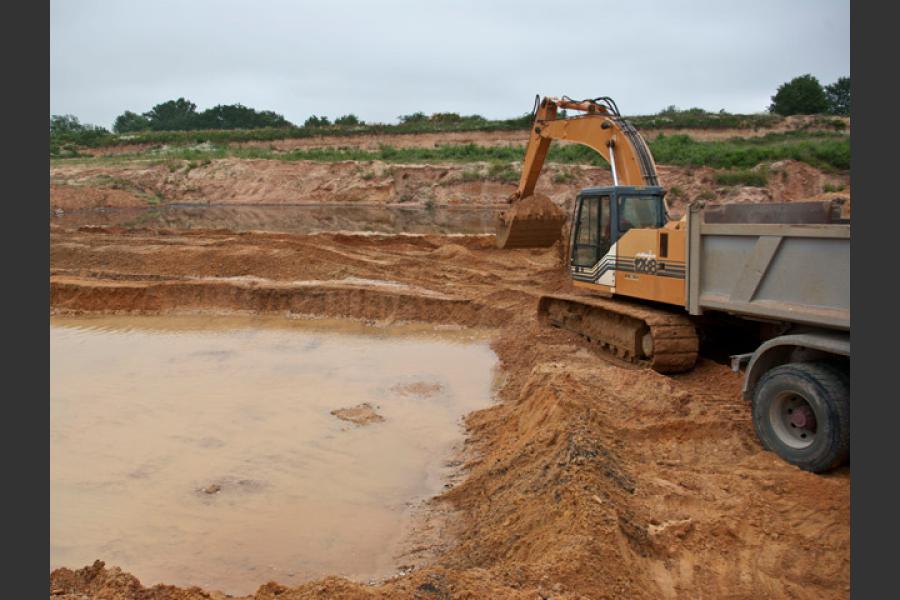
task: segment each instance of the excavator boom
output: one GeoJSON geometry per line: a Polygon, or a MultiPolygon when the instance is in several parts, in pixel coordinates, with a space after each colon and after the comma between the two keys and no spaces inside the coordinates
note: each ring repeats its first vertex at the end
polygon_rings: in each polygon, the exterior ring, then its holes
{"type": "Polygon", "coordinates": [[[545,197],[535,196],[534,191],[552,140],[563,140],[582,144],[597,151],[611,166],[614,185],[658,186],[655,163],[642,137],[630,124],[621,117],[614,102],[609,97],[577,101],[565,97],[561,98],[545,97],[536,104],[521,176],[517,190],[508,200],[513,206],[499,217],[497,231],[497,245],[501,248],[532,247],[548,247],[560,238],[562,227],[566,220],[566,214],[545,197]],[[557,118],[560,109],[579,111],[585,114],[569,117],[557,118]]]}

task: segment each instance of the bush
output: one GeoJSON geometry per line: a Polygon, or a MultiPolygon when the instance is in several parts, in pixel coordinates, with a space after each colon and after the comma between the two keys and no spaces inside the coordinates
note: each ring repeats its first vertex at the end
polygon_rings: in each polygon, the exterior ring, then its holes
{"type": "Polygon", "coordinates": [[[458,123],[462,121],[462,117],[456,113],[448,112],[446,113],[436,113],[432,114],[428,121],[435,123],[458,123]]]}
{"type": "Polygon", "coordinates": [[[347,127],[363,125],[365,123],[358,119],[353,113],[336,118],[333,125],[340,127],[347,127]]]}
{"type": "Polygon", "coordinates": [[[318,128],[330,126],[331,124],[327,116],[318,117],[314,115],[308,118],[304,123],[303,128],[318,128]]]}
{"type": "Polygon", "coordinates": [[[422,112],[418,112],[407,115],[402,115],[398,117],[399,121],[403,124],[418,123],[422,123],[428,121],[428,117],[422,112]]]}
{"type": "Polygon", "coordinates": [[[50,115],[49,142],[51,156],[81,156],[74,146],[97,146],[110,143],[112,136],[105,128],[89,124],[83,124],[73,115],[50,115]]]}
{"type": "Polygon", "coordinates": [[[491,180],[498,181],[504,183],[516,183],[520,180],[521,172],[510,163],[500,162],[493,162],[489,168],[487,178],[491,180]]]}
{"type": "Polygon", "coordinates": [[[770,114],[735,115],[722,111],[716,113],[711,113],[699,108],[692,108],[685,110],[681,110],[671,104],[655,115],[630,117],[628,120],[639,129],[658,129],[662,128],[673,129],[752,129],[763,127],[772,127],[782,120],[782,116],[770,114]]]}
{"type": "Polygon", "coordinates": [[[758,170],[752,170],[745,169],[741,170],[735,170],[715,173],[714,178],[715,184],[729,186],[735,186],[739,185],[757,187],[765,187],[768,183],[768,172],[766,169],[758,170]]]}
{"type": "MultiPolygon", "coordinates": [[[[850,139],[846,134],[832,133],[787,132],[751,138],[701,142],[684,135],[662,136],[648,143],[657,163],[692,167],[708,166],[720,169],[749,169],[761,163],[785,159],[795,159],[823,169],[850,169],[850,139]]],[[[461,162],[465,163],[488,162],[493,164],[487,178],[518,180],[518,174],[512,175],[512,165],[521,165],[524,155],[524,146],[445,145],[432,148],[381,146],[374,151],[351,147],[296,149],[286,152],[277,152],[268,148],[228,146],[234,139],[234,133],[209,131],[202,136],[192,135],[189,142],[196,144],[197,138],[210,142],[202,145],[171,145],[165,152],[166,157],[193,160],[231,156],[242,158],[261,158],[283,160],[339,161],[343,160],[399,162],[461,162]]],[[[548,162],[591,165],[608,167],[606,161],[592,149],[578,143],[565,146],[552,145],[547,157],[548,162]]],[[[158,155],[159,150],[151,150],[129,156],[136,158],[158,155]]],[[[62,143],[51,138],[51,148],[59,157],[62,143]]],[[[164,136],[155,132],[138,135],[151,138],[164,136]]],[[[314,130],[304,130],[307,135],[315,135],[314,130]]],[[[280,136],[273,130],[273,139],[280,136]]]]}

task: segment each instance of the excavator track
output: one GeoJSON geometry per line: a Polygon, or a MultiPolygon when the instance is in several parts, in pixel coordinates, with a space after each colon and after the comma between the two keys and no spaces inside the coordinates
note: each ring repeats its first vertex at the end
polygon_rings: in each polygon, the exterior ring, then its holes
{"type": "Polygon", "coordinates": [[[692,370],[698,356],[699,340],[694,325],[687,316],[659,309],[603,298],[569,295],[546,295],[539,298],[538,317],[542,323],[577,333],[588,342],[601,348],[619,358],[635,364],[645,365],[660,373],[677,373],[692,370]]]}

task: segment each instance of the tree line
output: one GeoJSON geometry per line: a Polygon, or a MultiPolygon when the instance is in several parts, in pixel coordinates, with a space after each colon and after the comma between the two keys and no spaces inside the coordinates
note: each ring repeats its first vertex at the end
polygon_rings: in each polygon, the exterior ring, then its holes
{"type": "Polygon", "coordinates": [[[139,114],[128,110],[116,118],[112,129],[117,133],[126,133],[142,131],[173,131],[211,129],[230,129],[281,128],[295,126],[281,115],[272,111],[258,111],[240,104],[220,105],[198,112],[196,104],[184,98],[180,98],[157,104],[145,113],[139,114]]]}
{"type": "MultiPolygon", "coordinates": [[[[527,128],[531,122],[531,114],[504,120],[489,120],[479,115],[462,115],[450,112],[434,113],[429,116],[422,112],[399,116],[399,125],[368,124],[352,113],[331,120],[326,116],[311,115],[300,128],[275,111],[260,111],[238,104],[220,105],[198,112],[196,104],[182,97],[155,105],[148,112],[138,113],[127,110],[116,118],[112,129],[116,133],[172,132],[206,130],[227,130],[288,129],[298,133],[325,128],[339,132],[396,130],[400,132],[527,128]]],[[[779,86],[767,111],[774,117],[801,114],[850,115],[850,77],[843,77],[824,87],[813,75],[805,74],[779,86]]],[[[65,143],[92,146],[111,141],[112,136],[106,128],[81,122],[73,115],[50,115],[50,145],[65,143]]],[[[663,116],[670,127],[673,119],[685,126],[704,127],[724,126],[731,115],[722,111],[717,114],[698,109],[681,111],[670,105],[655,116],[631,118],[639,126],[653,126],[663,116]]]]}

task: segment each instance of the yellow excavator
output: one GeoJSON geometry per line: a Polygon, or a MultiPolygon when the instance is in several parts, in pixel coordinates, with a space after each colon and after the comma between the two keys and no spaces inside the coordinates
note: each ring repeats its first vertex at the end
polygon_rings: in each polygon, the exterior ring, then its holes
{"type": "Polygon", "coordinates": [[[589,146],[601,154],[611,167],[613,186],[581,189],[571,214],[567,266],[575,288],[572,293],[540,296],[537,315],[543,323],[572,331],[626,361],[646,364],[663,374],[689,371],[698,359],[699,332],[728,349],[735,372],[744,371],[742,394],[752,405],[754,427],[763,445],[791,463],[817,473],[843,464],[849,458],[850,338],[850,223],[839,201],[709,205],[691,203],[681,221],[672,222],[650,151],[639,133],[622,118],[614,102],[606,97],[580,101],[548,97],[537,101],[523,170],[511,207],[500,216],[496,237],[499,248],[549,247],[560,240],[567,215],[547,198],[533,192],[552,140],[566,140],[589,146]],[[558,117],[560,109],[579,111],[577,116],[558,117]]]}
{"type": "Polygon", "coordinates": [[[509,200],[513,206],[499,217],[496,239],[499,248],[548,247],[558,241],[568,216],[545,197],[533,194],[552,140],[564,140],[580,143],[597,151],[611,166],[613,187],[583,189],[576,200],[570,244],[570,271],[576,287],[595,293],[591,296],[543,296],[539,302],[539,316],[543,321],[574,331],[621,358],[635,362],[646,362],[658,372],[669,373],[692,369],[697,357],[698,341],[693,324],[688,316],[646,305],[605,300],[615,295],[684,306],[685,290],[685,232],[668,224],[668,211],[652,155],[639,132],[621,116],[614,101],[607,97],[576,101],[569,98],[546,97],[537,102],[518,189],[509,200]],[[577,116],[557,118],[560,109],[582,112],[577,116]]]}

